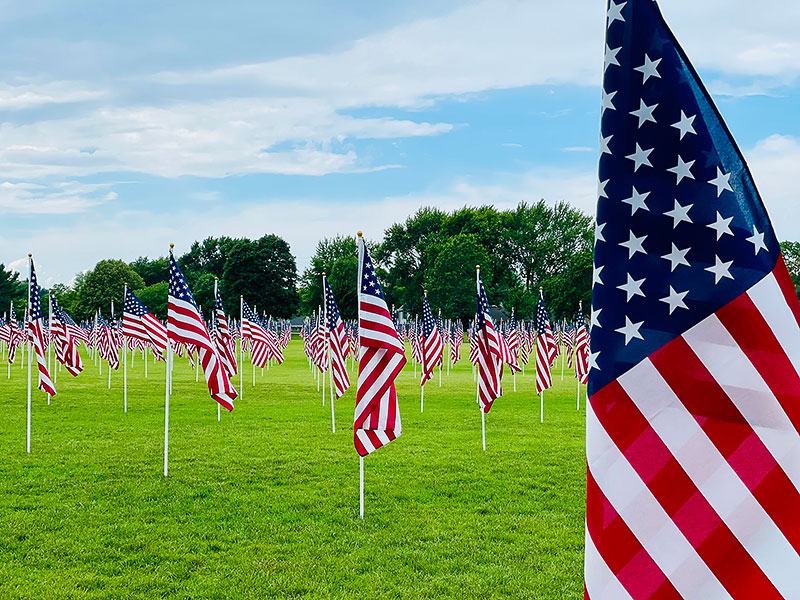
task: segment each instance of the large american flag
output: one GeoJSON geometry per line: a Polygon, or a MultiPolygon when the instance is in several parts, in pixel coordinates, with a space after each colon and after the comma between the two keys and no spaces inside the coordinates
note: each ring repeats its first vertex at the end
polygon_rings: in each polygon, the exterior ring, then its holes
{"type": "Polygon", "coordinates": [[[224,368],[191,292],[171,250],[170,251],[168,309],[168,336],[170,341],[197,348],[199,361],[202,366],[211,397],[228,410],[232,412],[237,394],[224,368]]]}
{"type": "Polygon", "coordinates": [[[444,346],[442,338],[428,302],[426,293],[423,299],[423,322],[420,339],[421,361],[421,372],[420,385],[423,386],[428,380],[432,378],[435,367],[438,366],[441,360],[444,346]]]}
{"type": "Polygon", "coordinates": [[[744,159],[700,79],[652,0],[611,1],[608,8],[594,277],[587,427],[587,494],[585,578],[587,598],[800,598],[800,309],[775,234],[744,159]]]}
{"type": "Polygon", "coordinates": [[[375,273],[375,268],[362,237],[359,234],[359,338],[360,342],[358,376],[354,422],[354,443],[359,456],[365,456],[401,435],[401,422],[394,381],[406,363],[404,345],[393,324],[390,313],[375,273]]]}
{"type": "Polygon", "coordinates": [[[29,257],[30,263],[29,300],[29,306],[27,322],[27,330],[28,338],[32,345],[37,357],[38,375],[38,388],[51,396],[56,394],[55,388],[51,380],[47,366],[47,359],[45,351],[45,331],[44,322],[41,306],[40,290],[38,284],[33,259],[29,257]]]}
{"type": "Polygon", "coordinates": [[[152,346],[156,355],[163,355],[167,341],[167,329],[145,306],[138,298],[132,290],[127,289],[123,307],[122,333],[130,338],[139,340],[152,346]]]}
{"type": "Polygon", "coordinates": [[[554,357],[554,349],[555,343],[550,326],[549,319],[545,308],[541,290],[540,289],[536,327],[537,332],[536,345],[536,388],[537,394],[552,386],[551,364],[554,357]]]}
{"type": "Polygon", "coordinates": [[[329,345],[330,375],[333,379],[337,399],[341,397],[349,387],[350,381],[347,369],[346,358],[348,351],[348,341],[343,322],[331,288],[326,278],[324,284],[324,308],[326,335],[329,345]]]}
{"type": "Polygon", "coordinates": [[[487,414],[495,400],[502,395],[503,359],[500,346],[502,337],[501,333],[496,329],[490,314],[489,306],[479,270],[477,270],[477,312],[475,326],[475,340],[477,351],[477,358],[478,402],[482,410],[487,414]]]}

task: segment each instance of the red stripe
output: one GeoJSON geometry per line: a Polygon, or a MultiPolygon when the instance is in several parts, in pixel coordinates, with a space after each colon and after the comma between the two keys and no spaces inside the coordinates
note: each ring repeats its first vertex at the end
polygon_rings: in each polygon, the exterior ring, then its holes
{"type": "Polygon", "coordinates": [[[793,313],[799,326],[800,324],[800,303],[798,300],[797,292],[792,281],[784,260],[782,254],[778,259],[777,263],[773,271],[773,273],[788,305],[793,313]]]}

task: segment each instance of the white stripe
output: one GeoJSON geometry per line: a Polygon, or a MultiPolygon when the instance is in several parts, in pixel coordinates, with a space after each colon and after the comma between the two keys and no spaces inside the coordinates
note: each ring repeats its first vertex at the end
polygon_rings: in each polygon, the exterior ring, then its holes
{"type": "Polygon", "coordinates": [[[711,315],[686,332],[683,337],[726,394],[740,411],[769,451],[785,471],[796,487],[800,486],[800,436],[769,387],[730,334],[715,315],[711,315]]]}
{"type": "Polygon", "coordinates": [[[704,497],[779,591],[786,597],[797,597],[800,592],[800,558],[779,529],[756,500],[730,465],[714,446],[695,419],[686,409],[649,359],[646,359],[620,377],[618,381],[704,497]]]}
{"type": "Polygon", "coordinates": [[[727,592],[687,540],[610,438],[594,413],[591,404],[587,404],[587,456],[588,466],[602,492],[639,541],[644,549],[684,598],[701,598],[708,600],[731,598],[727,592]]]}
{"type": "Polygon", "coordinates": [[[593,600],[632,600],[631,597],[607,565],[597,550],[587,528],[585,528],[585,552],[584,579],[589,598],[593,600]]]}
{"type": "Polygon", "coordinates": [[[794,367],[796,372],[800,375],[800,328],[782,292],[774,275],[771,273],[748,291],[748,295],[756,306],[767,323],[794,367]]]}

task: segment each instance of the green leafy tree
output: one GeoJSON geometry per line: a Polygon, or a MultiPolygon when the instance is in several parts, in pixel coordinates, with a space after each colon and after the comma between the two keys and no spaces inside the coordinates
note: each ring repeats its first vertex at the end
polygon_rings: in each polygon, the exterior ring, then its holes
{"type": "Polygon", "coordinates": [[[563,270],[551,276],[542,282],[543,291],[546,305],[552,318],[556,320],[573,320],[577,313],[579,300],[583,302],[583,309],[584,317],[588,320],[591,310],[591,294],[593,253],[589,248],[570,256],[567,265],[563,270]]]}
{"type": "Polygon", "coordinates": [[[458,319],[466,324],[473,316],[476,309],[476,265],[481,265],[482,277],[488,280],[493,279],[488,254],[475,234],[459,234],[450,238],[442,245],[430,275],[428,287],[429,293],[429,301],[433,307],[441,308],[443,317],[449,319],[458,319]]]}
{"type": "Polygon", "coordinates": [[[78,293],[72,288],[64,284],[55,284],[51,289],[54,297],[58,302],[62,309],[74,318],[77,313],[80,309],[79,307],[80,301],[78,293]]]}
{"type": "Polygon", "coordinates": [[[88,272],[82,282],[78,293],[80,301],[79,308],[74,318],[79,319],[91,318],[95,310],[100,309],[105,316],[109,314],[111,301],[114,300],[116,317],[121,315],[124,290],[125,283],[130,288],[135,290],[145,287],[143,279],[131,266],[120,260],[101,260],[92,271],[88,272]]]}
{"type": "Polygon", "coordinates": [[[140,257],[129,264],[135,272],[139,274],[143,281],[148,286],[161,282],[167,281],[168,277],[168,269],[169,265],[167,257],[160,257],[156,259],[150,259],[146,257],[140,257]]]}
{"type": "Polygon", "coordinates": [[[163,321],[167,319],[167,306],[168,284],[165,280],[137,290],[135,292],[140,300],[155,316],[163,321]]]}
{"type": "Polygon", "coordinates": [[[297,282],[297,272],[296,263],[287,242],[278,236],[270,234],[252,242],[248,240],[236,240],[230,247],[220,283],[227,310],[238,315],[239,295],[243,295],[251,304],[256,303],[260,312],[264,311],[269,315],[277,317],[290,317],[294,315],[299,305],[299,296],[296,288],[297,282]]]}
{"type": "Polygon", "coordinates": [[[785,241],[780,244],[784,259],[795,287],[799,299],[800,297],[800,242],[792,241],[785,241]]]}
{"type": "Polygon", "coordinates": [[[301,279],[301,313],[310,314],[323,304],[322,283],[322,273],[326,274],[344,320],[357,318],[357,297],[356,284],[358,264],[356,239],[351,237],[338,236],[323,239],[318,244],[310,265],[304,272],[301,279]]]}
{"type": "Polygon", "coordinates": [[[10,269],[6,269],[4,264],[0,263],[0,316],[9,310],[10,304],[13,301],[15,305],[19,304],[24,306],[27,296],[27,283],[19,280],[19,274],[15,271],[10,269]]]}

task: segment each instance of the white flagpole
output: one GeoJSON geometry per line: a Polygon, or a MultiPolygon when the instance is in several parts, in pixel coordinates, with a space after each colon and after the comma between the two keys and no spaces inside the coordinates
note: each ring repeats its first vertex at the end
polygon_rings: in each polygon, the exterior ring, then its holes
{"type": "MultiPolygon", "coordinates": [[[[27,382],[27,422],[26,445],[27,453],[31,453],[31,372],[30,349],[28,347],[28,356],[27,373],[28,377],[27,382]]],[[[29,274],[28,307],[30,307],[31,293],[32,261],[32,254],[28,253],[29,263],[29,274]]],[[[30,344],[27,328],[27,321],[25,321],[23,330],[25,335],[25,343],[23,347],[30,344]]]]}
{"type": "Polygon", "coordinates": [[[360,484],[359,489],[359,509],[360,519],[364,519],[364,460],[363,456],[359,456],[359,480],[360,484]]]}
{"type": "MultiPolygon", "coordinates": [[[[476,399],[481,415],[482,437],[482,445],[483,451],[486,451],[485,434],[485,414],[480,402],[480,360],[474,366],[476,377],[476,399]]],[[[476,284],[477,292],[480,298],[480,266],[476,264],[476,284]]],[[[478,321],[476,312],[476,317],[474,325],[473,335],[477,337],[479,334],[477,330],[477,325],[478,321]]],[[[499,331],[496,334],[501,335],[499,331]]]]}
{"type": "Polygon", "coordinates": [[[580,408],[580,394],[581,388],[580,379],[578,379],[577,391],[576,396],[576,408],[579,412],[580,408]]]}
{"type": "Polygon", "coordinates": [[[543,423],[544,411],[544,405],[543,401],[544,389],[540,394],[540,422],[543,423]]]}
{"type": "MultiPolygon", "coordinates": [[[[128,344],[123,332],[122,340],[123,338],[123,382],[124,380],[123,389],[124,413],[127,413],[127,350],[128,344]]],[[[127,284],[125,282],[123,300],[123,313],[122,318],[124,322],[124,313],[125,301],[127,297],[127,284]]]]}
{"type": "Polygon", "coordinates": [[[481,414],[482,436],[482,447],[484,452],[486,451],[485,430],[485,413],[479,404],[479,409],[481,414]]]}
{"type": "MultiPolygon", "coordinates": [[[[51,373],[51,357],[53,341],[52,332],[52,291],[48,290],[48,325],[47,329],[48,333],[48,342],[47,365],[48,373],[51,373]]],[[[47,394],[47,404],[51,405],[51,398],[49,394],[47,394]]],[[[57,381],[57,374],[54,375],[57,381]]]]}
{"type": "Polygon", "coordinates": [[[144,375],[147,380],[148,377],[148,366],[149,358],[148,353],[149,355],[149,346],[145,345],[144,349],[143,350],[143,360],[145,369],[144,370],[144,375]]]}
{"type": "Polygon", "coordinates": [[[164,443],[164,477],[168,476],[168,454],[169,432],[169,405],[171,385],[171,377],[172,349],[171,345],[168,340],[167,346],[166,365],[165,405],[165,420],[164,443]]]}
{"type": "MultiPolygon", "coordinates": [[[[414,379],[418,378],[417,377],[417,361],[413,357],[414,351],[413,353],[413,348],[414,340],[411,340],[412,352],[412,360],[414,363],[414,379]]],[[[415,318],[414,337],[417,338],[418,336],[418,315],[416,315],[415,318]]]]}
{"type": "Polygon", "coordinates": [[[420,411],[422,414],[424,407],[424,383],[421,387],[420,407],[420,411]]]}
{"type": "MultiPolygon", "coordinates": [[[[7,364],[7,378],[10,379],[11,371],[11,364],[9,361],[7,364]]],[[[10,305],[9,315],[11,315],[11,311],[13,310],[13,300],[12,302],[11,300],[10,305]]],[[[9,323],[9,331],[11,331],[10,324],[10,320],[9,323]]],[[[8,348],[9,354],[10,352],[10,346],[8,348]]],[[[9,339],[9,343],[10,345],[10,340],[9,339]]]]}
{"type": "Polygon", "coordinates": [[[244,340],[243,335],[243,295],[240,295],[240,305],[239,346],[239,373],[240,377],[239,398],[241,401],[243,389],[243,371],[244,367],[243,356],[243,344],[244,340]]]}
{"type": "MultiPolygon", "coordinates": [[[[214,327],[217,335],[219,335],[219,331],[218,327],[216,309],[217,302],[218,282],[218,277],[215,277],[214,292],[214,304],[211,316],[214,327]]],[[[221,420],[221,405],[217,402],[217,410],[218,422],[222,421],[221,420]]]]}
{"type": "MultiPolygon", "coordinates": [[[[108,363],[108,389],[111,389],[111,373],[112,369],[111,369],[110,360],[108,363]]],[[[110,348],[111,344],[115,344],[116,332],[114,332],[109,341],[109,357],[110,355],[110,348]]],[[[112,324],[114,320],[114,304],[112,298],[111,303],[111,313],[110,318],[112,324]]]]}

